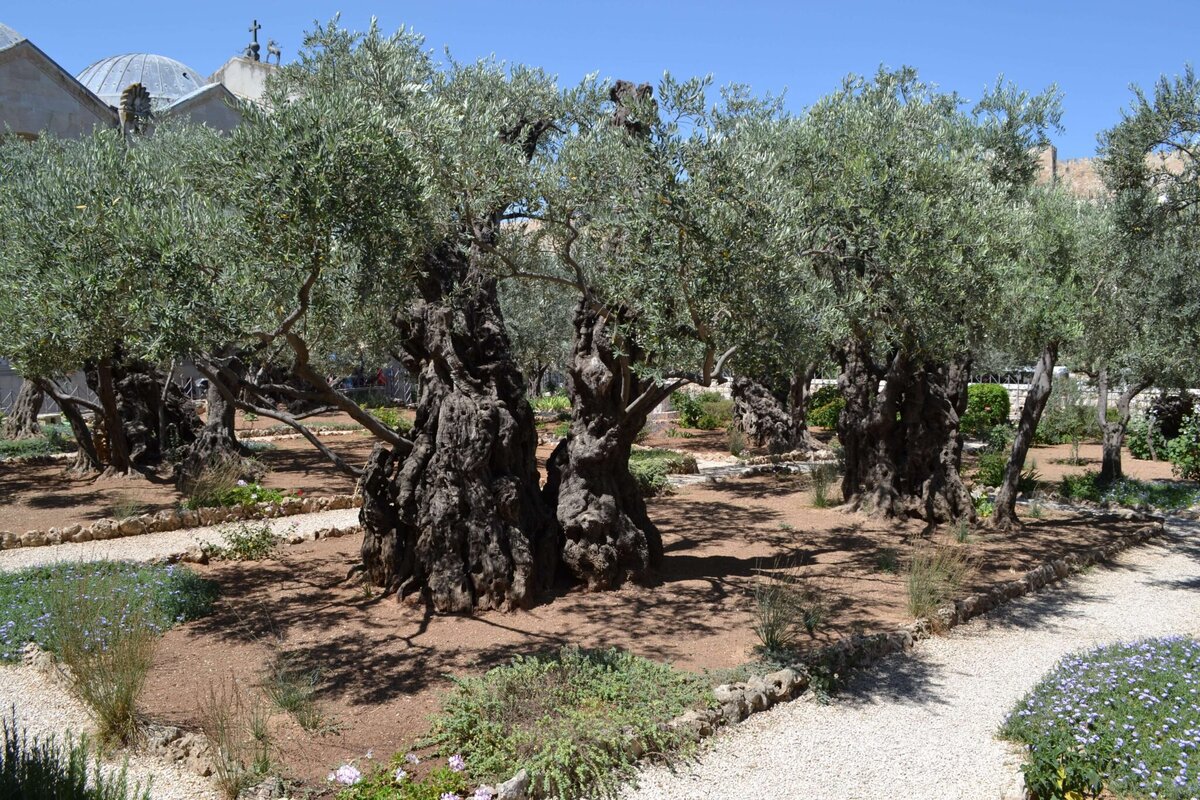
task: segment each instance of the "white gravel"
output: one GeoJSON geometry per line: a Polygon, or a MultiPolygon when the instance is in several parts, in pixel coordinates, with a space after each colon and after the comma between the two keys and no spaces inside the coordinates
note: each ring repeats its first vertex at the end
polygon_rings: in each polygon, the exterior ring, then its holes
{"type": "MultiPolygon", "coordinates": [[[[144,562],[159,560],[180,555],[192,546],[205,543],[220,543],[225,530],[240,523],[223,523],[218,525],[97,541],[15,549],[0,551],[0,572],[13,571],[29,567],[67,561],[128,560],[144,562]]],[[[344,509],[248,522],[254,526],[265,521],[278,536],[288,536],[330,527],[344,528],[358,524],[358,509],[344,509]]]]}
{"type": "MultiPolygon", "coordinates": [[[[0,668],[0,708],[6,716],[15,705],[19,725],[27,734],[44,738],[52,736],[64,744],[71,735],[77,740],[83,734],[94,735],[95,730],[88,713],[82,704],[32,666],[7,666],[0,668]]],[[[131,789],[137,784],[149,786],[152,800],[216,800],[218,796],[210,781],[180,769],[159,758],[132,754],[128,759],[128,780],[131,789]]],[[[110,775],[121,769],[122,760],[106,760],[102,766],[103,772],[110,775]]]]}
{"type": "Polygon", "coordinates": [[[828,706],[804,701],[781,704],[716,737],[697,762],[678,766],[675,772],[656,767],[643,770],[640,789],[626,791],[626,800],[687,799],[776,800],[787,797],[839,800],[899,798],[918,800],[993,800],[1023,796],[1016,748],[993,738],[1005,715],[1064,654],[1100,644],[1148,636],[1200,633],[1200,526],[1181,523],[1168,526],[1169,537],[1126,553],[1113,567],[1099,567],[1057,586],[1016,601],[943,637],[921,643],[912,654],[889,658],[853,681],[845,693],[828,706]]]}

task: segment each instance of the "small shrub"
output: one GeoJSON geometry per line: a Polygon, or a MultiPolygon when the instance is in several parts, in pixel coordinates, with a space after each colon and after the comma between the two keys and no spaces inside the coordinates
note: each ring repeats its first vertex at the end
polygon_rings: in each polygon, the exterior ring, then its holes
{"type": "Polygon", "coordinates": [[[812,635],[825,621],[829,612],[819,592],[793,574],[793,565],[787,562],[776,561],[770,570],[761,571],[753,589],[754,609],[754,622],[752,627],[760,642],[762,652],[770,656],[786,653],[792,649],[801,630],[812,635]]]}
{"type": "Polygon", "coordinates": [[[943,546],[922,545],[915,549],[910,561],[907,577],[908,611],[915,617],[931,617],[938,608],[950,600],[970,578],[975,569],[964,548],[943,546]]]}
{"type": "Polygon", "coordinates": [[[995,511],[995,505],[993,501],[985,495],[980,495],[974,500],[974,505],[977,516],[985,519],[991,517],[995,511]]]}
{"type": "Polygon", "coordinates": [[[414,775],[413,765],[405,761],[401,753],[394,758],[340,791],[337,795],[338,800],[441,800],[446,797],[470,798],[468,781],[465,772],[454,770],[447,766],[436,767],[423,775],[414,775]]]}
{"type": "Polygon", "coordinates": [[[554,426],[552,432],[555,437],[559,439],[564,439],[569,436],[571,428],[571,423],[563,421],[554,426]]]}
{"type": "Polygon", "coordinates": [[[147,513],[148,508],[146,504],[135,499],[119,493],[115,498],[110,510],[111,516],[118,521],[127,519],[147,513]]]}
{"type": "Polygon", "coordinates": [[[976,472],[975,479],[978,484],[989,487],[998,487],[1002,484],[1008,460],[1007,456],[1001,453],[993,452],[987,452],[980,455],[976,472]]]}
{"type": "Polygon", "coordinates": [[[733,401],[724,398],[717,392],[701,392],[695,395],[681,390],[673,393],[671,397],[672,407],[679,411],[681,427],[705,430],[719,430],[731,425],[733,412],[733,401]]]}
{"type": "Polygon", "coordinates": [[[669,490],[668,474],[693,474],[698,471],[695,456],[662,449],[636,449],[631,452],[629,460],[630,472],[643,496],[653,496],[669,490]]]}
{"type": "Polygon", "coordinates": [[[814,392],[809,401],[809,409],[807,421],[810,426],[822,427],[836,430],[840,414],[845,404],[844,399],[836,386],[824,386],[814,392]]]}
{"type": "Polygon", "coordinates": [[[95,715],[100,743],[130,745],[141,736],[136,705],[153,662],[154,652],[161,629],[144,605],[130,603],[115,590],[124,586],[116,574],[94,573],[78,580],[63,582],[49,604],[47,624],[50,648],[69,670],[72,690],[95,715]]]}
{"type": "Polygon", "coordinates": [[[1010,450],[1016,435],[1015,429],[1009,422],[992,426],[985,436],[986,452],[1007,454],[1010,450]]]}
{"type": "Polygon", "coordinates": [[[876,552],[874,559],[876,571],[892,574],[898,573],[899,569],[899,559],[897,551],[893,548],[883,548],[876,552]]]}
{"type": "Polygon", "coordinates": [[[269,522],[243,522],[221,527],[222,544],[204,544],[204,551],[211,557],[224,560],[243,561],[257,561],[270,558],[275,555],[280,546],[281,540],[274,532],[269,522]]]}
{"type": "Polygon", "coordinates": [[[614,798],[622,781],[633,773],[636,761],[625,743],[637,740],[645,751],[664,755],[690,747],[690,739],[663,724],[688,709],[712,703],[711,694],[702,678],[619,650],[593,651],[565,648],[554,655],[514,659],[510,665],[493,669],[481,676],[457,679],[455,687],[443,700],[441,712],[434,718],[431,740],[445,754],[462,754],[474,780],[493,782],[506,780],[523,767],[529,772],[533,797],[614,798]]]}
{"type": "Polygon", "coordinates": [[[235,800],[245,790],[258,783],[271,772],[273,747],[265,710],[259,701],[247,702],[236,683],[231,679],[219,684],[210,684],[200,704],[200,726],[210,744],[210,758],[213,769],[213,779],[225,800],[235,800]]]}
{"type": "Polygon", "coordinates": [[[410,433],[413,427],[413,421],[402,415],[399,409],[392,407],[378,407],[370,410],[371,415],[375,417],[386,426],[403,435],[410,433]]]}
{"type": "Polygon", "coordinates": [[[569,398],[564,394],[551,394],[553,395],[536,397],[532,398],[531,403],[533,410],[541,412],[569,412],[571,409],[571,403],[569,398]]]}
{"type": "Polygon", "coordinates": [[[1188,416],[1183,422],[1178,436],[1168,442],[1167,447],[1167,454],[1172,466],[1172,470],[1175,475],[1186,480],[1200,480],[1200,415],[1188,416]]]}
{"type": "Polygon", "coordinates": [[[1200,688],[1200,643],[1190,637],[1169,637],[1103,646],[1063,658],[1009,714],[999,735],[1027,746],[1023,771],[1027,789],[1033,798],[1061,798],[1149,796],[1173,800],[1186,800],[1200,795],[1200,772],[1188,760],[1195,750],[1196,731],[1200,729],[1200,705],[1195,701],[1200,688]]]}
{"type": "Polygon", "coordinates": [[[1174,483],[1123,478],[1106,485],[1101,484],[1098,472],[1089,471],[1081,475],[1065,475],[1060,482],[1059,493],[1066,500],[1081,500],[1115,505],[1132,508],[1151,507],[1167,511],[1172,511],[1190,507],[1200,501],[1200,488],[1174,483]]]}
{"type": "Polygon", "coordinates": [[[1167,440],[1163,435],[1154,418],[1150,416],[1139,416],[1131,419],[1126,430],[1125,443],[1133,457],[1140,460],[1159,460],[1166,459],[1168,455],[1167,440]]]}
{"type": "Polygon", "coordinates": [[[29,458],[71,452],[77,447],[68,425],[43,425],[39,435],[29,438],[12,440],[0,438],[0,458],[29,458]]]}
{"type": "Polygon", "coordinates": [[[16,800],[150,800],[149,790],[136,786],[130,789],[125,768],[109,776],[105,776],[96,761],[93,769],[89,770],[90,748],[86,740],[70,741],[63,745],[53,738],[31,737],[20,728],[16,720],[16,712],[13,708],[0,723],[3,737],[3,748],[0,752],[0,797],[16,800]]]}
{"type": "Polygon", "coordinates": [[[1194,415],[1195,409],[1195,397],[1188,393],[1180,393],[1172,394],[1163,394],[1153,400],[1150,405],[1149,416],[1155,421],[1155,426],[1167,441],[1178,437],[1187,419],[1194,415]]]}
{"type": "Polygon", "coordinates": [[[742,431],[734,425],[729,432],[729,452],[736,457],[740,457],[744,451],[746,446],[745,437],[742,431]]]}
{"type": "Polygon", "coordinates": [[[968,543],[971,539],[971,532],[970,523],[965,520],[959,520],[954,527],[954,535],[955,541],[961,544],[968,543]]]}
{"type": "MultiPolygon", "coordinates": [[[[1059,444],[1099,438],[1101,434],[1096,417],[1096,409],[1093,404],[1085,403],[1079,382],[1071,377],[1054,382],[1051,394],[1035,433],[1035,441],[1044,444],[1059,444]]],[[[1114,420],[1117,413],[1116,408],[1109,408],[1109,418],[1114,420]]]]}
{"type": "Polygon", "coordinates": [[[679,414],[679,425],[686,428],[695,428],[703,411],[699,402],[691,393],[679,390],[671,394],[671,405],[679,414]]]}
{"type": "Polygon", "coordinates": [[[321,680],[321,671],[319,667],[306,668],[299,664],[295,655],[279,652],[268,662],[264,675],[263,687],[268,697],[277,708],[290,714],[304,730],[312,733],[321,731],[325,726],[325,716],[315,699],[321,680]]]}
{"type": "Polygon", "coordinates": [[[835,504],[828,496],[829,488],[836,476],[836,468],[828,464],[817,465],[811,472],[813,489],[813,506],[817,508],[824,508],[835,504]]]}
{"type": "Polygon", "coordinates": [[[968,384],[968,394],[967,409],[960,422],[960,429],[964,434],[980,437],[984,436],[994,428],[1007,422],[1010,410],[1010,398],[1006,389],[1001,384],[987,383],[968,384]]]}
{"type": "Polygon", "coordinates": [[[229,486],[219,486],[215,480],[211,485],[206,484],[203,489],[193,489],[184,506],[193,510],[204,507],[221,507],[250,506],[259,503],[281,503],[285,498],[284,492],[276,489],[266,488],[260,484],[237,479],[229,486]]]}

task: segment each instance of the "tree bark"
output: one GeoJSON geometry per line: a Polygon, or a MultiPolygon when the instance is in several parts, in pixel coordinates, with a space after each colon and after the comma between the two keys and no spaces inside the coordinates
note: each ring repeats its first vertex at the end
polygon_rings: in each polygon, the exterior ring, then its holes
{"type": "Polygon", "coordinates": [[[104,467],[96,449],[92,434],[87,425],[80,407],[81,401],[61,393],[53,382],[47,379],[38,379],[39,386],[59,407],[70,424],[78,448],[75,460],[69,470],[81,474],[88,474],[99,471],[104,467]]]}
{"type": "Polygon", "coordinates": [[[902,352],[893,353],[886,369],[874,364],[868,344],[855,340],[842,349],[838,386],[846,402],[838,421],[838,433],[846,455],[842,489],[847,508],[885,517],[899,516],[904,513],[899,482],[900,441],[897,435],[897,417],[900,407],[902,374],[908,364],[902,352]],[[887,382],[881,387],[881,382],[886,376],[887,382]]]}
{"type": "Polygon", "coordinates": [[[903,453],[902,490],[909,515],[925,520],[929,524],[965,520],[973,523],[976,519],[973,501],[961,477],[960,471],[963,440],[959,430],[959,421],[967,406],[967,388],[969,377],[969,359],[963,358],[944,364],[924,364],[913,372],[907,387],[901,411],[905,443],[903,453]]]}
{"type": "Polygon", "coordinates": [[[1025,399],[1002,482],[996,495],[995,508],[991,521],[994,526],[1001,529],[1012,529],[1020,526],[1015,509],[1021,475],[1028,452],[1033,442],[1037,428],[1052,391],[1053,372],[1056,365],[1059,345],[1058,341],[1051,341],[1045,345],[1036,365],[1032,381],[1025,399]]]}
{"type": "Polygon", "coordinates": [[[1097,406],[1098,420],[1102,433],[1102,466],[1098,481],[1103,484],[1111,483],[1123,477],[1122,458],[1122,450],[1124,438],[1130,418],[1132,400],[1153,383],[1150,379],[1142,377],[1127,386],[1117,399],[1118,418],[1114,423],[1107,420],[1108,398],[1108,377],[1106,368],[1101,368],[1098,380],[1098,401],[1097,406]]]}
{"type": "Polygon", "coordinates": [[[34,380],[23,379],[14,403],[5,419],[0,435],[8,439],[24,439],[36,437],[40,432],[40,425],[38,421],[38,415],[43,404],[44,392],[34,380]]]}
{"type": "Polygon", "coordinates": [[[478,609],[527,607],[553,581],[557,557],[556,527],[541,498],[535,458],[536,432],[521,373],[512,358],[497,299],[496,282],[479,266],[474,254],[446,242],[430,255],[419,287],[421,299],[396,321],[402,336],[405,365],[418,379],[419,393],[411,450],[375,448],[360,483],[365,502],[360,516],[364,529],[362,560],[369,579],[404,596],[419,591],[438,612],[467,612],[478,609]]]}
{"type": "Polygon", "coordinates": [[[639,358],[637,348],[628,342],[618,356],[611,337],[610,318],[581,300],[576,312],[572,350],[567,370],[567,389],[573,409],[569,437],[559,444],[548,464],[548,478],[543,495],[556,511],[563,535],[562,562],[591,591],[610,589],[628,581],[644,581],[661,562],[663,554],[661,534],[648,516],[645,501],[629,471],[628,460],[636,437],[652,409],[670,394],[670,388],[639,380],[629,366],[639,358]]]}
{"type": "Polygon", "coordinates": [[[791,377],[789,385],[789,408],[792,418],[793,449],[819,450],[821,445],[808,430],[807,417],[809,409],[812,382],[819,368],[817,362],[810,362],[800,371],[795,372],[791,377]]]}
{"type": "Polygon", "coordinates": [[[199,477],[207,467],[222,462],[241,458],[242,450],[236,436],[236,406],[225,396],[236,391],[236,387],[228,387],[231,392],[223,392],[217,381],[210,378],[206,393],[207,410],[204,425],[195,441],[188,447],[176,470],[176,485],[185,492],[189,485],[199,477]]]}
{"type": "Polygon", "coordinates": [[[753,446],[767,448],[772,455],[787,452],[795,447],[795,417],[765,385],[748,377],[738,377],[733,381],[732,394],[734,405],[733,415],[735,424],[753,446]]]}

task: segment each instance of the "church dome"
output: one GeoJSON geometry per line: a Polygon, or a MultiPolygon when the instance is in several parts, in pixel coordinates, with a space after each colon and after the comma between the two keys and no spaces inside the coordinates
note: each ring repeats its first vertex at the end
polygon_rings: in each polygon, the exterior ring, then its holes
{"type": "Polygon", "coordinates": [[[0,50],[6,49],[11,46],[24,39],[24,37],[16,31],[0,22],[0,50]]]}
{"type": "Polygon", "coordinates": [[[159,109],[207,84],[207,80],[185,64],[161,55],[140,53],[114,56],[93,63],[77,76],[78,80],[104,102],[112,106],[119,105],[121,92],[132,83],[139,82],[150,92],[152,108],[159,109]]]}

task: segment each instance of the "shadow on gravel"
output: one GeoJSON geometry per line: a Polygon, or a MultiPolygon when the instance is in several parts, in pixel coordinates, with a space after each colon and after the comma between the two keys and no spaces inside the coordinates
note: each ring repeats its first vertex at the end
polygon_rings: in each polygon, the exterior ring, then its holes
{"type": "Polygon", "coordinates": [[[902,702],[915,705],[949,705],[949,700],[944,696],[943,687],[947,676],[945,668],[928,663],[918,655],[910,654],[891,655],[879,662],[875,668],[856,674],[848,686],[839,693],[836,702],[849,704],[868,705],[883,702],[902,702]]]}

